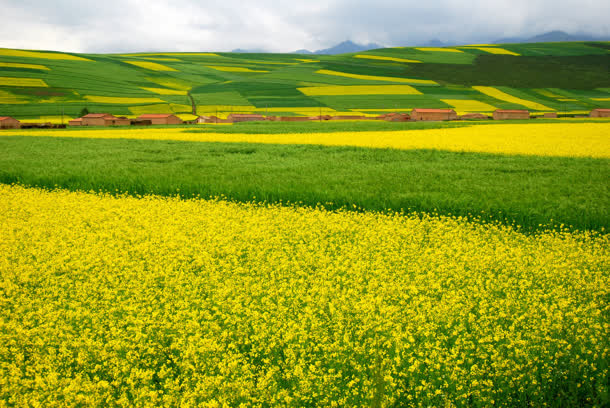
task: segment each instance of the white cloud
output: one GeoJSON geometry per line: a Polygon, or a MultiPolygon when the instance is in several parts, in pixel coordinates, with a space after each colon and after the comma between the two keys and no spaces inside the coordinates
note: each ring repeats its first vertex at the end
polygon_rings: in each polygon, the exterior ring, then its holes
{"type": "Polygon", "coordinates": [[[374,2],[357,0],[312,0],[287,3],[276,0],[239,1],[233,0],[185,0],[178,2],[159,0],[109,0],[92,2],[69,0],[0,0],[2,23],[0,27],[0,46],[6,47],[84,52],[119,52],[157,50],[174,51],[228,51],[235,48],[263,48],[270,51],[287,52],[302,48],[313,50],[330,46],[347,39],[363,43],[374,42],[390,46],[407,45],[434,39],[465,43],[489,41],[506,36],[530,36],[553,30],[610,35],[607,17],[610,13],[610,3],[597,0],[517,0],[496,2],[443,0],[434,2],[378,0],[374,2]]]}

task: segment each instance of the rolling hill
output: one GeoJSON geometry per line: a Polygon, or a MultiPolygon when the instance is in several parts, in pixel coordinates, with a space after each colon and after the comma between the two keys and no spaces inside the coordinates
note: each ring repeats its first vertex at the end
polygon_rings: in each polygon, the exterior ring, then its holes
{"type": "Polygon", "coordinates": [[[21,119],[59,121],[61,116],[76,117],[83,108],[133,117],[143,113],[174,113],[189,117],[192,111],[191,96],[197,106],[197,114],[262,113],[281,115],[314,115],[320,113],[378,114],[383,112],[409,110],[413,108],[453,108],[460,112],[489,112],[499,108],[526,108],[532,111],[585,112],[597,107],[610,107],[610,44],[606,42],[568,42],[491,45],[475,45],[443,48],[425,47],[385,48],[339,55],[319,55],[248,53],[209,53],[70,54],[57,52],[0,49],[0,113],[21,119]]]}

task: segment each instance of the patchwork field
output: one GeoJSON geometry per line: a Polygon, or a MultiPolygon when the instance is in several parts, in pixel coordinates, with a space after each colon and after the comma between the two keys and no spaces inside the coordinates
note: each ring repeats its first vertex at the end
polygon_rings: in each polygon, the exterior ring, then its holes
{"type": "MultiPolygon", "coordinates": [[[[374,121],[285,123],[275,122],[116,128],[0,130],[0,406],[395,407],[603,407],[609,405],[610,295],[610,119],[540,119],[523,121],[394,122],[374,121]]],[[[387,112],[416,107],[452,107],[461,112],[513,107],[562,112],[609,106],[610,84],[599,68],[608,60],[607,44],[562,43],[440,48],[395,48],[338,56],[201,53],[154,53],[119,55],[84,55],[0,49],[0,114],[57,122],[86,108],[131,116],[149,112],[189,113],[191,96],[199,113],[255,112],[292,115],[387,112]],[[582,74],[564,88],[564,63],[582,74]],[[498,67],[495,75],[479,75],[485,67],[498,67]],[[512,74],[523,63],[522,78],[512,74]],[[547,77],[534,82],[543,68],[547,77]]]]}
{"type": "Polygon", "coordinates": [[[280,115],[303,116],[322,109],[329,113],[342,114],[346,112],[379,113],[385,110],[406,111],[415,108],[455,108],[459,113],[476,112],[488,113],[496,109],[529,109],[534,112],[585,113],[597,107],[610,108],[610,81],[607,69],[610,59],[606,43],[554,43],[550,44],[505,44],[501,46],[480,45],[448,48],[388,48],[343,55],[307,57],[296,54],[168,53],[122,54],[78,54],[0,49],[0,114],[37,121],[43,116],[75,116],[83,109],[133,117],[143,113],[173,113],[184,115],[192,113],[191,95],[199,114],[216,114],[223,118],[230,113],[264,113],[281,108],[280,115]]]}

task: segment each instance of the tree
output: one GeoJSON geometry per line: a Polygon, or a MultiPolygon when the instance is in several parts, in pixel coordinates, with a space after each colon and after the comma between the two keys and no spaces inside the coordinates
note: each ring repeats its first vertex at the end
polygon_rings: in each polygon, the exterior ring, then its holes
{"type": "Polygon", "coordinates": [[[89,111],[87,107],[85,107],[81,110],[80,115],[80,117],[82,117],[90,113],[89,112],[89,111]]]}

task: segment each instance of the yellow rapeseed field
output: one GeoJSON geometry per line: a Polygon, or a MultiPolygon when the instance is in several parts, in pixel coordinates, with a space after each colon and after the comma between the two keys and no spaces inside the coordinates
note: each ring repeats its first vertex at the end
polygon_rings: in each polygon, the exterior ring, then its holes
{"type": "Polygon", "coordinates": [[[251,73],[261,73],[270,72],[267,70],[256,70],[249,68],[245,67],[225,66],[206,65],[207,68],[209,68],[221,71],[230,72],[251,73]]]}
{"type": "Polygon", "coordinates": [[[164,88],[150,87],[140,87],[140,88],[157,94],[164,95],[186,95],[187,91],[181,90],[164,88]]]}
{"type": "Polygon", "coordinates": [[[516,97],[500,90],[496,88],[487,86],[473,86],[472,88],[482,93],[497,99],[500,100],[525,106],[530,109],[537,110],[554,111],[555,109],[550,108],[541,104],[531,101],[516,97]]]}
{"type": "Polygon", "coordinates": [[[50,70],[49,68],[43,65],[37,64],[14,63],[3,62],[0,62],[0,67],[15,68],[35,69],[42,70],[50,70]]]}
{"type": "Polygon", "coordinates": [[[364,54],[358,54],[353,57],[355,58],[366,59],[377,60],[394,62],[415,63],[421,63],[421,61],[411,59],[407,59],[394,57],[381,56],[364,54]]]}
{"type": "Polygon", "coordinates": [[[324,95],[421,95],[421,92],[409,85],[352,85],[338,86],[326,86],[306,87],[296,88],[302,93],[309,96],[324,95]]]}
{"type": "Polygon", "coordinates": [[[449,99],[441,99],[441,101],[455,108],[459,112],[490,112],[496,110],[497,108],[491,105],[475,100],[449,99]]]}
{"type": "Polygon", "coordinates": [[[6,91],[0,90],[0,104],[25,104],[29,103],[29,99],[23,96],[19,95],[15,95],[6,91]]]}
{"type": "Polygon", "coordinates": [[[30,51],[10,49],[0,49],[0,56],[22,57],[43,59],[60,60],[85,61],[92,61],[92,60],[85,58],[68,54],[60,53],[48,52],[30,51]]]}
{"type": "Polygon", "coordinates": [[[176,58],[162,57],[144,57],[144,59],[149,60],[157,61],[176,62],[182,62],[184,61],[176,58]]]}
{"type": "Polygon", "coordinates": [[[379,76],[369,75],[353,74],[330,70],[322,69],[317,71],[314,73],[320,74],[352,78],[373,81],[383,81],[405,83],[417,84],[426,85],[437,85],[436,81],[428,80],[417,79],[394,77],[379,76]]]}
{"type": "Polygon", "coordinates": [[[561,95],[551,91],[544,89],[532,89],[536,92],[544,96],[551,98],[563,98],[565,97],[561,95]]]}
{"type": "Polygon", "coordinates": [[[25,87],[48,87],[44,80],[35,78],[6,77],[0,77],[0,86],[25,87]]]}
{"type": "Polygon", "coordinates": [[[83,97],[91,102],[104,103],[117,104],[121,104],[158,103],[164,103],[165,101],[158,98],[150,97],[119,97],[99,96],[87,95],[83,97]]]}
{"type": "Polygon", "coordinates": [[[122,54],[121,56],[131,57],[129,56],[187,56],[205,56],[220,57],[220,55],[213,53],[205,53],[207,52],[202,53],[192,52],[194,53],[173,52],[170,52],[166,53],[144,53],[122,54]]]}
{"type": "Polygon", "coordinates": [[[518,56],[521,54],[498,47],[481,47],[469,46],[467,48],[480,50],[489,53],[493,54],[508,55],[518,56]]]}
{"type": "Polygon", "coordinates": [[[174,78],[160,77],[162,78],[152,78],[150,76],[147,80],[154,83],[165,87],[179,90],[188,91],[192,88],[192,85],[185,81],[174,78]]]}
{"type": "Polygon", "coordinates": [[[376,148],[413,149],[433,149],[462,152],[476,152],[546,156],[610,158],[610,123],[606,121],[589,123],[568,123],[564,122],[537,124],[488,124],[454,128],[395,131],[378,131],[292,134],[228,134],[178,128],[146,129],[139,128],[64,130],[8,130],[0,131],[0,136],[28,135],[32,136],[65,137],[146,139],[209,142],[234,142],[284,144],[310,144],[334,146],[355,146],[376,148]]]}
{"type": "Polygon", "coordinates": [[[125,60],[127,61],[123,61],[123,62],[143,68],[154,71],[177,71],[177,70],[171,67],[161,64],[153,62],[147,61],[131,61],[125,60]]]}
{"type": "Polygon", "coordinates": [[[430,47],[429,47],[416,47],[415,49],[420,51],[433,52],[447,52],[462,53],[463,51],[453,48],[430,47]]]}
{"type": "Polygon", "coordinates": [[[0,402],[8,406],[123,406],[241,407],[270,406],[294,407],[455,406],[521,406],[526,401],[546,401],[567,396],[608,394],[610,260],[609,238],[591,233],[543,232],[528,236],[506,226],[471,223],[459,218],[370,213],[232,203],[218,200],[114,196],[101,194],[40,190],[0,184],[0,402]]]}

